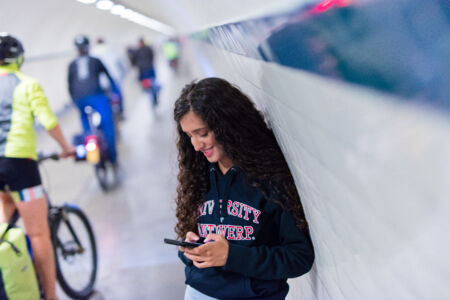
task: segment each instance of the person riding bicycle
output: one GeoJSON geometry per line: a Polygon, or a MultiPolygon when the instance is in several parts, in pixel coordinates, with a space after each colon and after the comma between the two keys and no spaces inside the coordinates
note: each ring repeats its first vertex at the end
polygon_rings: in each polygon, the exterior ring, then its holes
{"type": "MultiPolygon", "coordinates": [[[[111,87],[110,82],[104,74],[100,77],[100,84],[103,90],[111,91],[111,96],[115,99],[110,99],[113,103],[117,103],[117,107],[118,111],[114,111],[118,116],[119,120],[124,120],[124,111],[123,96],[121,92],[123,83],[127,72],[127,67],[125,63],[125,59],[120,55],[116,48],[104,41],[106,40],[102,37],[98,37],[95,46],[91,49],[90,54],[94,57],[99,58],[105,66],[111,76],[116,84],[116,87],[111,87]],[[111,89],[115,88],[115,90],[111,89]]],[[[114,104],[112,109],[114,110],[114,104]]]]}
{"type": "Polygon", "coordinates": [[[100,78],[102,74],[106,75],[110,83],[112,91],[119,89],[104,65],[99,59],[89,55],[89,49],[90,43],[88,38],[82,34],[75,37],[74,43],[78,50],[79,56],[69,64],[68,79],[69,91],[72,99],[79,109],[83,129],[86,134],[92,131],[89,121],[88,115],[85,110],[85,106],[90,106],[101,115],[101,122],[100,127],[103,132],[107,146],[108,158],[115,167],[117,164],[116,139],[113,114],[110,102],[100,84],[100,78]]]}
{"type": "Polygon", "coordinates": [[[49,106],[48,101],[41,86],[35,79],[23,74],[20,70],[23,60],[24,49],[20,41],[16,38],[6,33],[0,33],[0,188],[1,192],[0,211],[0,222],[7,222],[17,208],[31,242],[36,268],[46,299],[56,299],[56,293],[55,289],[56,275],[54,256],[47,217],[48,208],[42,185],[37,163],[36,142],[34,127],[35,116],[54,140],[58,143],[62,150],[61,158],[73,155],[74,149],[67,142],[55,116],[49,106]]]}
{"type": "Polygon", "coordinates": [[[158,103],[158,93],[159,87],[156,81],[156,75],[154,65],[154,53],[152,47],[146,45],[144,39],[140,37],[138,47],[130,52],[130,59],[133,65],[134,65],[138,68],[139,74],[138,78],[141,83],[143,89],[150,91],[152,96],[152,106],[154,110],[158,103]]]}

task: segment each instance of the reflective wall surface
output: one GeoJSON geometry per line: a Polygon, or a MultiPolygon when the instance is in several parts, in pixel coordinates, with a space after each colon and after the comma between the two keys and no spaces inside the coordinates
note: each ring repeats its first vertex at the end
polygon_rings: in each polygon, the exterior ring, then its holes
{"type": "Polygon", "coordinates": [[[445,228],[449,228],[450,169],[449,64],[450,46],[449,1],[428,1],[329,1],[304,5],[288,12],[216,27],[192,35],[185,43],[194,77],[213,76],[224,77],[236,84],[256,102],[274,129],[293,173],[306,211],[316,252],[315,266],[309,274],[290,281],[291,288],[288,299],[450,299],[449,273],[450,261],[447,257],[450,247],[445,228]]]}
{"type": "Polygon", "coordinates": [[[330,0],[314,4],[304,5],[286,13],[212,28],[195,36],[223,49],[246,56],[267,61],[337,79],[373,88],[400,96],[410,101],[427,101],[450,111],[450,86],[447,82],[450,78],[450,5],[448,1],[442,0],[422,1],[418,0],[386,1],[369,1],[330,0]]]}

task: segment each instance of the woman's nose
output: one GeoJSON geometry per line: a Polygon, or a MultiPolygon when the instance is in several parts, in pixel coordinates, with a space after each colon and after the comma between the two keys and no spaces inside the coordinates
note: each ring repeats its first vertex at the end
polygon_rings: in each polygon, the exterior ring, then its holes
{"type": "Polygon", "coordinates": [[[195,150],[196,151],[200,151],[202,146],[202,142],[200,141],[198,137],[192,137],[191,142],[195,150]]]}

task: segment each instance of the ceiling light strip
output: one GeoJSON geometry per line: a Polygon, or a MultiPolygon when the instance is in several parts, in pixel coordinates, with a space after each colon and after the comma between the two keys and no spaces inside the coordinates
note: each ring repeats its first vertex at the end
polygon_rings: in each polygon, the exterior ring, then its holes
{"type": "Polygon", "coordinates": [[[119,16],[132,22],[148,28],[162,33],[167,35],[171,35],[175,34],[175,30],[170,26],[147,16],[127,7],[122,4],[116,3],[110,0],[76,0],[79,2],[86,4],[91,4],[95,3],[97,8],[101,10],[108,10],[113,15],[119,16]]]}

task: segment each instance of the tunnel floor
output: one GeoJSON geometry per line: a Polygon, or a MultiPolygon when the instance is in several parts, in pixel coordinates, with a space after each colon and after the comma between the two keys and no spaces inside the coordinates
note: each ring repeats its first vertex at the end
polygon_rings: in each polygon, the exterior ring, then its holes
{"type": "MultiPolygon", "coordinates": [[[[81,207],[93,225],[98,249],[99,265],[95,294],[89,299],[159,299],[176,300],[183,299],[184,289],[184,268],[177,256],[176,247],[164,244],[163,237],[174,238],[175,213],[176,163],[175,128],[172,119],[172,111],[173,103],[187,80],[183,75],[171,73],[163,64],[159,69],[158,76],[162,86],[160,93],[160,102],[156,116],[152,113],[149,96],[142,92],[138,84],[134,72],[129,74],[123,88],[125,100],[125,120],[120,127],[121,136],[118,147],[121,183],[113,190],[104,193],[95,179],[93,167],[84,162],[75,162],[71,159],[58,162],[46,162],[41,168],[41,176],[53,204],[73,203],[81,207]]],[[[61,126],[68,140],[81,129],[77,109],[71,108],[60,119],[61,126]]],[[[46,152],[56,151],[58,147],[43,131],[38,136],[38,150],[46,152]]],[[[60,300],[69,299],[58,286],[58,296],[60,300]]]]}

